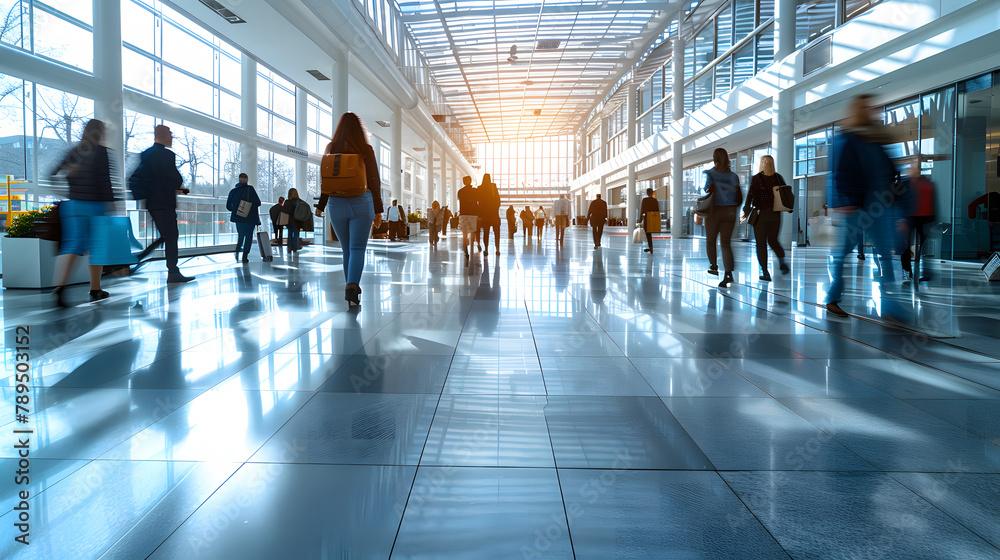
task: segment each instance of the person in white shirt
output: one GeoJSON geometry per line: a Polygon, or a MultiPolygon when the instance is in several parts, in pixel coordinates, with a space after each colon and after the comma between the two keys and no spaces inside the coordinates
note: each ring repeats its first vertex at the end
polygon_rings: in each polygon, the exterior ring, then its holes
{"type": "Polygon", "coordinates": [[[393,198],[391,207],[388,209],[386,218],[389,224],[389,239],[393,241],[397,240],[397,238],[402,238],[402,211],[398,204],[398,200],[394,199],[393,198]]]}
{"type": "Polygon", "coordinates": [[[563,243],[565,230],[569,224],[570,203],[565,194],[561,196],[553,202],[553,213],[555,218],[556,238],[557,245],[563,243]]]}

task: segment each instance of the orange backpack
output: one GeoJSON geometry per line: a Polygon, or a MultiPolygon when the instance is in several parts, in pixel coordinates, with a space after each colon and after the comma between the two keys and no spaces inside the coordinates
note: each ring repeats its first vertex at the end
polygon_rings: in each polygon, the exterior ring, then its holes
{"type": "Polygon", "coordinates": [[[361,156],[357,154],[343,153],[323,155],[321,162],[321,192],[329,196],[344,197],[359,196],[367,191],[367,178],[365,165],[361,156]]]}

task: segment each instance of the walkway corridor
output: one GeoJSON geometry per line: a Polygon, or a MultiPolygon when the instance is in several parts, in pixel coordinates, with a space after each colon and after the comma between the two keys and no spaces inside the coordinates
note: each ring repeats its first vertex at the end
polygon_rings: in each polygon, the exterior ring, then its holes
{"type": "MultiPolygon", "coordinates": [[[[346,312],[339,248],[307,247],[298,258],[235,265],[230,254],[193,259],[181,265],[197,282],[167,287],[162,262],[107,286],[111,299],[66,310],[53,309],[45,294],[8,290],[2,294],[5,354],[0,417],[7,443],[0,452],[0,557],[50,559],[582,558],[687,559],[1000,558],[1000,316],[996,304],[999,287],[982,282],[977,268],[943,264],[930,285],[892,295],[919,310],[920,329],[938,338],[878,323],[869,259],[854,269],[843,308],[872,319],[831,320],[815,302],[822,300],[826,250],[794,249],[791,274],[760,284],[750,244],[737,243],[737,286],[716,289],[700,240],[657,241],[655,257],[626,247],[626,235],[608,235],[603,250],[593,250],[589,230],[570,228],[564,248],[557,249],[548,230],[542,244],[501,243],[501,256],[474,254],[466,266],[453,233],[433,252],[425,241],[371,244],[360,310],[346,312]],[[17,466],[13,347],[18,326],[29,326],[32,373],[30,547],[14,542],[17,466]]],[[[85,300],[85,285],[66,291],[71,302],[85,300]]]]}

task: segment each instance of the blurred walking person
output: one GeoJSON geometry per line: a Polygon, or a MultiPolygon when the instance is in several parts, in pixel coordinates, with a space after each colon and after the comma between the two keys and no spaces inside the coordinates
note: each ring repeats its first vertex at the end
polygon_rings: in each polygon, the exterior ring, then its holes
{"type": "Polygon", "coordinates": [[[500,253],[499,247],[500,241],[499,233],[500,229],[500,221],[499,210],[502,203],[500,197],[496,184],[491,182],[490,174],[486,173],[483,178],[481,185],[477,189],[479,197],[479,226],[483,232],[483,243],[488,251],[490,236],[490,229],[493,229],[495,240],[495,253],[498,257],[500,253]]]}
{"type": "Polygon", "coordinates": [[[538,241],[541,242],[542,238],[543,230],[547,217],[543,207],[540,205],[534,214],[536,228],[537,228],[538,241]]]}
{"type": "Polygon", "coordinates": [[[652,242],[654,229],[659,232],[661,223],[657,222],[652,228],[649,222],[650,217],[650,213],[656,213],[655,219],[659,220],[659,204],[655,196],[655,191],[651,188],[646,188],[646,196],[642,199],[639,210],[640,214],[637,223],[640,223],[644,228],[648,247],[643,251],[653,254],[652,242]]]}
{"type": "Polygon", "coordinates": [[[731,162],[728,152],[722,148],[717,148],[713,153],[714,168],[704,172],[705,183],[702,190],[713,193],[714,207],[705,219],[707,255],[710,263],[709,274],[718,276],[717,252],[717,238],[720,240],[724,270],[724,276],[718,287],[730,287],[734,282],[733,272],[735,268],[731,242],[732,233],[736,222],[739,206],[744,201],[738,175],[731,171],[731,162]]]}
{"type": "Polygon", "coordinates": [[[277,204],[270,207],[269,211],[269,215],[273,232],[275,236],[275,244],[279,245],[282,244],[283,234],[284,229],[287,224],[288,223],[282,224],[282,214],[281,209],[286,199],[282,196],[278,198],[277,204]]]}
{"type": "Polygon", "coordinates": [[[479,196],[472,184],[472,179],[470,175],[463,177],[463,187],[458,191],[457,196],[459,203],[459,227],[462,234],[462,245],[465,258],[469,257],[468,245],[474,240],[478,232],[479,196]]]}
{"type": "Polygon", "coordinates": [[[350,307],[360,305],[361,288],[360,283],[365,264],[365,252],[376,216],[384,211],[381,195],[381,185],[375,153],[368,141],[364,126],[356,114],[348,112],[342,115],[330,143],[326,147],[324,155],[354,154],[359,156],[365,172],[365,186],[354,191],[334,194],[322,193],[316,208],[316,215],[321,217],[329,202],[329,220],[343,250],[343,269],[346,281],[345,299],[350,307]]]}
{"type": "Polygon", "coordinates": [[[555,222],[556,239],[557,245],[563,243],[565,231],[569,224],[570,204],[565,195],[561,195],[554,201],[552,206],[555,222]]]}
{"type": "Polygon", "coordinates": [[[282,211],[287,217],[289,232],[287,246],[289,254],[297,253],[301,248],[301,242],[300,237],[301,231],[307,227],[304,222],[312,219],[312,213],[309,209],[308,204],[300,199],[297,189],[291,188],[288,192],[282,211]]]}
{"type": "Polygon", "coordinates": [[[259,217],[259,209],[261,202],[254,188],[248,184],[248,174],[241,173],[237,184],[229,193],[226,206],[227,210],[231,211],[230,221],[236,224],[238,235],[236,247],[236,257],[238,261],[242,248],[242,262],[249,263],[249,254],[251,249],[253,233],[257,225],[261,225],[259,217]]]}
{"type": "Polygon", "coordinates": [[[513,205],[510,205],[506,211],[506,218],[508,225],[508,239],[513,240],[517,228],[516,223],[517,216],[513,205]]]}
{"type": "Polygon", "coordinates": [[[758,173],[752,177],[743,210],[753,228],[757,258],[761,271],[759,279],[767,282],[772,280],[768,267],[767,249],[769,245],[779,260],[779,268],[782,274],[788,274],[789,268],[785,262],[785,252],[778,239],[781,221],[781,213],[774,211],[774,187],[787,185],[783,177],[776,172],[774,159],[766,154],[760,160],[758,173]]]}
{"type": "Polygon", "coordinates": [[[873,252],[882,271],[880,281],[893,283],[894,275],[888,247],[891,235],[896,235],[896,223],[891,218],[892,188],[896,173],[895,168],[882,147],[889,139],[879,121],[877,110],[870,95],[860,95],[852,101],[848,118],[835,136],[831,158],[831,169],[828,198],[834,211],[835,223],[839,223],[840,244],[831,252],[829,270],[831,282],[826,299],[826,309],[829,314],[839,317],[849,316],[840,306],[843,290],[843,268],[845,257],[860,243],[864,231],[870,231],[873,244],[873,252]]]}
{"type": "Polygon", "coordinates": [[[160,235],[142,254],[147,254],[163,242],[168,273],[167,283],[184,283],[195,279],[181,274],[178,265],[178,253],[179,231],[176,212],[178,194],[188,194],[189,190],[183,187],[183,178],[176,167],[176,154],[167,148],[172,147],[173,137],[170,128],[165,125],[157,125],[154,129],[154,144],[140,155],[140,164],[133,175],[139,174],[147,189],[146,207],[160,235]]]}
{"type": "MultiPolygon", "coordinates": [[[[103,145],[105,134],[105,125],[101,120],[92,119],[85,125],[80,142],[73,147],[53,174],[67,172],[66,179],[69,184],[69,199],[59,204],[58,210],[61,224],[61,240],[53,279],[56,304],[62,307],[67,307],[62,294],[78,256],[90,250],[94,243],[90,233],[91,218],[107,214],[114,199],[111,179],[109,150],[103,145]]],[[[102,265],[89,265],[90,299],[96,301],[107,298],[110,294],[101,288],[102,265]]]]}
{"type": "Polygon", "coordinates": [[[909,220],[909,233],[904,251],[901,257],[901,263],[904,274],[909,280],[914,280],[914,274],[919,275],[916,282],[925,282],[931,280],[932,276],[930,270],[923,270],[921,266],[921,258],[923,245],[928,236],[929,230],[936,222],[934,186],[933,182],[921,173],[919,158],[911,164],[909,171],[910,190],[914,200],[912,214],[909,220]]]}
{"type": "Polygon", "coordinates": [[[608,216],[607,203],[601,198],[601,194],[597,194],[595,200],[592,201],[588,209],[588,213],[586,218],[592,229],[594,244],[595,249],[600,248],[605,224],[608,216]]]}
{"type": "Polygon", "coordinates": [[[524,229],[524,238],[526,242],[530,240],[532,236],[533,223],[534,219],[534,215],[530,208],[530,206],[526,205],[519,215],[524,229]]]}
{"type": "Polygon", "coordinates": [[[433,248],[437,249],[437,244],[439,240],[439,233],[442,229],[445,221],[444,213],[438,201],[433,201],[427,217],[429,230],[429,241],[433,248]]]}

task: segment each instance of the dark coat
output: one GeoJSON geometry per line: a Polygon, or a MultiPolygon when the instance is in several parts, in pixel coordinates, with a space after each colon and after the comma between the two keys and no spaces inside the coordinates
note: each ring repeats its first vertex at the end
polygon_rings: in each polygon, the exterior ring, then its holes
{"type": "Polygon", "coordinates": [[[254,188],[246,183],[238,183],[229,193],[226,206],[227,210],[231,210],[231,216],[230,221],[236,223],[251,223],[257,225],[261,224],[259,216],[259,209],[261,202],[254,188]],[[237,213],[240,203],[244,199],[248,200],[252,206],[249,214],[245,217],[241,217],[237,213]]]}
{"type": "Polygon", "coordinates": [[[592,225],[602,224],[606,222],[608,214],[606,201],[602,199],[594,199],[591,203],[588,209],[587,222],[592,225]]]}
{"type": "Polygon", "coordinates": [[[304,221],[299,221],[294,218],[294,213],[296,202],[300,201],[306,203],[300,199],[286,199],[281,208],[281,212],[288,215],[288,227],[294,227],[300,230],[311,231],[312,220],[312,216],[307,220],[308,224],[304,221]]]}
{"type": "Polygon", "coordinates": [[[114,200],[110,174],[110,162],[107,148],[101,145],[82,147],[78,145],[71,150],[61,164],[57,170],[68,170],[67,181],[69,185],[69,198],[73,200],[108,202],[114,200]]]}
{"type": "Polygon", "coordinates": [[[148,195],[146,199],[146,209],[175,209],[177,190],[182,189],[183,179],[176,166],[176,154],[168,149],[162,144],[154,143],[154,145],[142,152],[140,165],[145,166],[145,176],[148,181],[148,195]]]}
{"type": "Polygon", "coordinates": [[[757,208],[759,212],[759,219],[766,221],[780,220],[780,213],[773,212],[774,196],[773,188],[776,186],[782,186],[787,185],[782,176],[778,173],[768,176],[761,172],[752,177],[744,205],[743,210],[744,214],[749,215],[751,208],[757,208]]]}
{"type": "Polygon", "coordinates": [[[836,208],[850,206],[861,207],[892,188],[895,175],[895,168],[880,144],[863,139],[858,135],[846,130],[842,130],[835,134],[831,159],[832,172],[829,176],[828,204],[830,208],[836,208]]]}
{"type": "Polygon", "coordinates": [[[506,212],[506,219],[509,221],[515,221],[516,219],[516,212],[513,207],[509,207],[506,212]]]}

